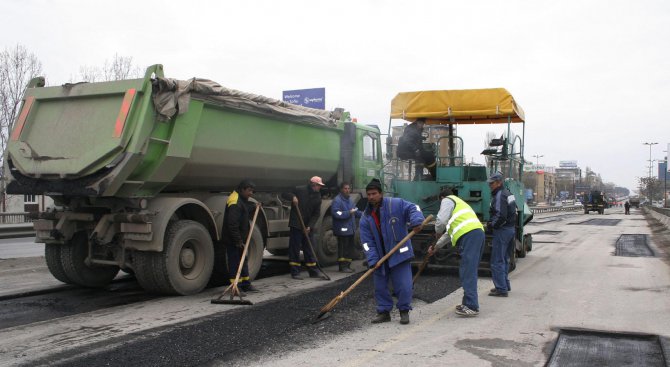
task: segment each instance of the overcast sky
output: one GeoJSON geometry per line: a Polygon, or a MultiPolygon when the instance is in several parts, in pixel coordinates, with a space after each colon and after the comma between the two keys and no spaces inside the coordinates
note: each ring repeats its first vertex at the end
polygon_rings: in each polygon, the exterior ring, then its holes
{"type": "MultiPolygon", "coordinates": [[[[595,1],[579,0],[545,1],[376,1],[372,0],[304,1],[107,1],[3,0],[0,15],[0,48],[21,44],[41,60],[50,86],[70,81],[82,65],[101,66],[115,55],[130,56],[137,66],[163,63],[167,77],[184,79],[195,76],[210,79],[228,87],[280,99],[282,90],[325,87],[327,108],[344,107],[362,123],[378,124],[386,132],[391,99],[401,91],[503,87],[509,91],[526,112],[525,158],[555,166],[562,160],[575,160],[601,174],[603,180],[636,190],[637,177],[648,175],[649,148],[643,142],[659,142],[652,149],[651,159],[663,159],[670,139],[667,109],[670,105],[670,1],[595,1]]],[[[494,125],[469,136],[464,125],[458,133],[465,135],[466,157],[480,163],[486,130],[500,134],[503,127],[494,125]]]]}

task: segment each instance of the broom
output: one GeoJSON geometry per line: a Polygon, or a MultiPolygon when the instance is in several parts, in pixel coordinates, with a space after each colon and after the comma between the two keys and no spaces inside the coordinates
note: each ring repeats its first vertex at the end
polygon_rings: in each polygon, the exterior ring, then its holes
{"type": "MultiPolygon", "coordinates": [[[[414,236],[415,232],[411,231],[397,244],[371,268],[367,271],[354,283],[347,289],[342,292],[321,308],[320,312],[316,319],[318,321],[329,317],[329,312],[347,295],[357,286],[371,274],[376,270],[394,253],[407,242],[410,238],[414,236]]],[[[421,229],[432,220],[433,216],[429,214],[420,225],[421,229]]]]}
{"type": "Polygon", "coordinates": [[[249,305],[254,305],[251,301],[243,299],[239,289],[238,288],[238,284],[244,263],[255,224],[260,207],[260,203],[257,203],[252,221],[240,261],[237,272],[236,277],[231,285],[223,291],[221,295],[216,298],[211,300],[211,304],[226,304],[249,305]],[[222,299],[226,293],[230,294],[229,299],[222,299]],[[239,300],[233,298],[239,296],[239,300]]]}

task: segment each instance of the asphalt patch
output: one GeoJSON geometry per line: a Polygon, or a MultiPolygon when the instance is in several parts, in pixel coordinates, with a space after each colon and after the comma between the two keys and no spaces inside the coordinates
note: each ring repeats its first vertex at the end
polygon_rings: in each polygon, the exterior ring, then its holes
{"type": "Polygon", "coordinates": [[[615,256],[634,257],[654,257],[655,255],[648,244],[647,235],[643,234],[622,234],[617,241],[615,247],[615,256]]]}
{"type": "Polygon", "coordinates": [[[554,349],[546,366],[551,367],[582,366],[613,366],[666,367],[667,365],[664,355],[664,341],[656,335],[628,333],[617,333],[588,330],[561,329],[554,349]]]}
{"type": "Polygon", "coordinates": [[[604,219],[596,218],[598,219],[593,218],[595,219],[590,219],[582,222],[570,223],[572,225],[589,225],[608,226],[614,226],[618,224],[621,220],[619,219],[604,219]]]}
{"type": "Polygon", "coordinates": [[[562,233],[562,231],[543,230],[539,231],[531,234],[536,235],[556,235],[562,233]]]}
{"type": "MultiPolygon", "coordinates": [[[[42,362],[49,365],[86,366],[111,365],[134,366],[246,366],[258,364],[261,358],[296,350],[302,350],[339,335],[375,326],[369,322],[376,315],[372,277],[363,281],[334,307],[329,318],[317,323],[313,323],[322,307],[356,281],[362,273],[322,286],[318,289],[238,308],[231,311],[183,323],[140,332],[50,356],[42,362]]],[[[435,275],[428,272],[417,279],[415,287],[415,304],[420,300],[430,302],[444,297],[460,287],[458,278],[453,276],[435,275]]],[[[400,320],[395,309],[392,313],[392,323],[400,320]]]]}

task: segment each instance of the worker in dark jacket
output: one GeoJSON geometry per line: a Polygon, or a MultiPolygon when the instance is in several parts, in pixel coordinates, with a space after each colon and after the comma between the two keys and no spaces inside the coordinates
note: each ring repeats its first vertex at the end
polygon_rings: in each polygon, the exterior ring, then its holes
{"type": "Polygon", "coordinates": [[[432,151],[424,150],[423,145],[423,139],[422,135],[425,119],[417,119],[416,121],[405,127],[403,134],[398,141],[397,154],[400,159],[411,159],[415,160],[415,180],[422,176],[424,166],[429,169],[429,170],[434,180],[436,176],[436,164],[435,155],[432,151]]]}
{"type": "MultiPolygon", "coordinates": [[[[373,179],[366,187],[366,193],[368,200],[368,204],[360,221],[360,232],[361,242],[370,268],[374,267],[378,261],[393,249],[408,233],[408,228],[418,234],[421,230],[424,217],[418,205],[399,198],[384,197],[381,182],[377,179],[373,179]]],[[[411,260],[414,256],[411,240],[407,242],[391,255],[373,274],[377,316],[373,319],[372,324],[391,321],[390,312],[393,307],[393,299],[388,287],[390,281],[397,299],[396,307],[400,311],[400,324],[408,324],[413,290],[411,260]]]]}
{"type": "Polygon", "coordinates": [[[511,251],[514,251],[515,224],[517,219],[515,198],[513,194],[503,186],[503,176],[499,171],[490,176],[487,181],[491,190],[492,198],[490,206],[490,217],[487,223],[487,231],[492,232],[493,236],[490,265],[493,281],[495,288],[491,289],[489,296],[507,297],[511,288],[508,276],[511,251]]]}
{"type": "Polygon", "coordinates": [[[292,193],[281,195],[286,199],[292,201],[292,206],[290,214],[289,223],[290,236],[289,239],[289,262],[291,269],[291,275],[293,279],[302,280],[301,274],[300,251],[302,250],[305,262],[311,278],[316,278],[327,279],[325,275],[318,269],[315,255],[309,245],[307,235],[313,244],[314,227],[320,215],[321,199],[320,189],[325,185],[320,177],[315,176],[310,179],[309,184],[296,187],[292,193]],[[302,217],[305,227],[303,230],[298,213],[298,209],[302,217]]]}
{"type": "MultiPolygon", "coordinates": [[[[253,213],[254,205],[248,200],[253,194],[255,186],[250,180],[243,180],[228,198],[224,216],[222,239],[226,249],[229,278],[232,283],[236,277],[241,258],[246,240],[249,234],[250,226],[250,212],[253,213]]],[[[241,290],[247,292],[253,292],[258,290],[251,283],[246,258],[240,273],[240,280],[238,285],[241,290]]]]}
{"type": "Polygon", "coordinates": [[[338,241],[338,263],[340,272],[351,273],[354,271],[350,266],[352,260],[354,247],[354,235],[356,227],[356,223],[355,218],[360,218],[361,213],[352,201],[350,197],[351,185],[345,182],[340,185],[340,193],[334,199],[331,207],[332,225],[332,230],[338,241]]]}

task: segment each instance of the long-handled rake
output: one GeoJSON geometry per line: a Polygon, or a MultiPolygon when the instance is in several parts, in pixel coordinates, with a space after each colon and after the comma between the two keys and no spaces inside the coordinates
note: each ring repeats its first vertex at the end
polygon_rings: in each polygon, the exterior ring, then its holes
{"type": "MultiPolygon", "coordinates": [[[[427,252],[424,257],[423,260],[418,269],[412,280],[412,284],[416,284],[415,283],[417,279],[424,270],[426,267],[432,254],[429,252],[427,252]]],[[[430,246],[434,246],[436,244],[434,244],[430,246]]]]}
{"type": "Polygon", "coordinates": [[[315,251],[308,233],[303,219],[299,208],[297,205],[294,205],[299,220],[303,231],[303,233],[307,239],[308,244],[314,257],[316,261],[316,265],[317,267],[325,277],[325,280],[331,280],[331,278],[325,273],[321,267],[315,251]]]}
{"type": "Polygon", "coordinates": [[[260,207],[259,202],[256,206],[252,221],[240,261],[235,279],[232,284],[228,287],[216,298],[211,300],[211,304],[225,304],[248,305],[254,305],[251,301],[244,299],[238,287],[238,284],[248,249],[252,234],[260,207]],[[224,299],[224,296],[229,292],[229,299],[224,299]],[[234,299],[235,297],[239,297],[239,299],[234,299]]]}
{"type": "MultiPolygon", "coordinates": [[[[385,261],[411,238],[415,235],[415,231],[411,231],[397,244],[371,268],[364,273],[359,279],[348,288],[342,292],[321,308],[320,312],[315,321],[316,322],[320,321],[329,317],[332,310],[339,302],[364,280],[382,265],[385,261]]],[[[433,219],[433,215],[428,215],[421,224],[420,227],[422,228],[433,219]]]]}

